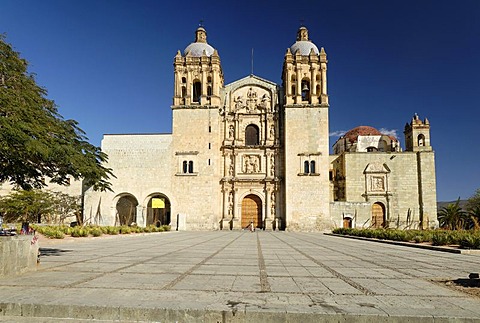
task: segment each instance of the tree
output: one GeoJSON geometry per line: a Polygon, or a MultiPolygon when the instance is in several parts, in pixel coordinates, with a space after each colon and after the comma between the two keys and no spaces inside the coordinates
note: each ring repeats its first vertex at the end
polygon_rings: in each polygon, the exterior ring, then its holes
{"type": "Polygon", "coordinates": [[[4,215],[5,222],[41,222],[41,218],[47,216],[47,217],[53,213],[55,208],[55,200],[54,196],[51,192],[42,190],[21,190],[19,191],[14,191],[8,195],[0,198],[0,210],[4,215]]]}
{"type": "Polygon", "coordinates": [[[71,217],[75,217],[76,221],[81,224],[82,223],[81,218],[81,196],[72,196],[64,193],[58,192],[52,192],[55,200],[55,209],[54,218],[51,220],[56,223],[64,224],[65,219],[71,217]]]}
{"type": "Polygon", "coordinates": [[[438,212],[437,217],[439,222],[439,226],[447,229],[454,230],[463,229],[466,224],[467,220],[466,212],[459,206],[460,198],[459,198],[456,203],[451,203],[444,207],[438,212]]]}
{"type": "Polygon", "coordinates": [[[477,189],[474,195],[470,197],[467,201],[466,206],[465,206],[468,211],[479,210],[480,208],[480,189],[477,189]]]}
{"type": "Polygon", "coordinates": [[[97,147],[89,143],[83,131],[75,120],[64,120],[58,111],[54,101],[47,99],[47,90],[37,85],[33,75],[27,71],[28,64],[26,60],[21,58],[18,52],[14,51],[11,45],[5,42],[5,37],[0,34],[0,183],[7,181],[23,189],[41,188],[47,185],[46,180],[63,185],[69,184],[70,176],[77,180],[82,179],[87,187],[93,186],[95,190],[111,190],[111,185],[108,181],[110,176],[114,177],[112,170],[103,166],[108,156],[97,147]]]}

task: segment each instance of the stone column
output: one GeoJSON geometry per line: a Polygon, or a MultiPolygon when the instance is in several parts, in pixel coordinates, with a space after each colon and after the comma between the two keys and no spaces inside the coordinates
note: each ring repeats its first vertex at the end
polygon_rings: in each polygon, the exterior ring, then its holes
{"type": "Polygon", "coordinates": [[[145,208],[139,205],[137,205],[136,210],[136,222],[138,226],[145,227],[147,219],[146,220],[146,215],[144,212],[145,208]]]}
{"type": "Polygon", "coordinates": [[[232,220],[232,225],[233,229],[241,230],[241,223],[240,218],[241,216],[238,211],[238,190],[239,189],[235,188],[231,191],[233,191],[233,201],[232,220]]]}

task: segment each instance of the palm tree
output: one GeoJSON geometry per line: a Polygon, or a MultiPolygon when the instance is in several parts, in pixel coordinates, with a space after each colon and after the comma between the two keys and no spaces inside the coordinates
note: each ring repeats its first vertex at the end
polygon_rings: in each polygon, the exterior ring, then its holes
{"type": "Polygon", "coordinates": [[[467,226],[471,229],[478,230],[480,229],[480,205],[479,207],[478,205],[468,209],[469,225],[467,226]]]}
{"type": "Polygon", "coordinates": [[[449,204],[441,209],[437,214],[438,222],[439,220],[440,227],[447,229],[452,230],[464,229],[466,224],[468,220],[466,211],[465,213],[459,205],[460,197],[456,203],[449,204]]]}

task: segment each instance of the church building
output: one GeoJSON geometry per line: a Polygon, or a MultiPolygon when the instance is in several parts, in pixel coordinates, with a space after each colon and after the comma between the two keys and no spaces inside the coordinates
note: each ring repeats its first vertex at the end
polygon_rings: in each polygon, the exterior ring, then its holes
{"type": "Polygon", "coordinates": [[[398,139],[381,133],[372,127],[362,126],[349,131],[333,145],[333,156],[329,152],[329,104],[327,86],[327,55],[323,47],[319,48],[310,40],[307,28],[298,29],[296,40],[285,52],[281,85],[253,75],[225,84],[219,52],[208,43],[206,30],[200,26],[195,32],[195,41],[174,56],[174,79],[172,134],[130,134],[104,135],[101,148],[109,157],[108,165],[117,177],[111,180],[113,192],[96,192],[90,189],[84,193],[84,221],[104,225],[149,225],[170,224],[173,230],[240,230],[252,225],[258,229],[277,230],[320,231],[338,227],[384,227],[415,228],[436,226],[436,195],[434,153],[430,144],[430,123],[415,116],[405,127],[405,152],[401,148],[398,139]]]}

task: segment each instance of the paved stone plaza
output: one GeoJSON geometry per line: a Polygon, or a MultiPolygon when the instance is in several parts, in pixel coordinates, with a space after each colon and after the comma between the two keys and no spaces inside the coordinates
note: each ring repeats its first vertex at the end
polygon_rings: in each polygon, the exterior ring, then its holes
{"type": "Polygon", "coordinates": [[[480,322],[480,300],[433,282],[431,280],[466,278],[470,272],[478,272],[480,268],[480,256],[455,254],[327,236],[318,233],[214,231],[210,232],[172,232],[156,234],[94,238],[41,245],[43,252],[39,271],[0,280],[0,321],[34,322],[61,322],[70,317],[80,321],[91,319],[111,321],[208,322],[315,322],[321,321],[342,322],[404,321],[413,322],[480,322]]]}

